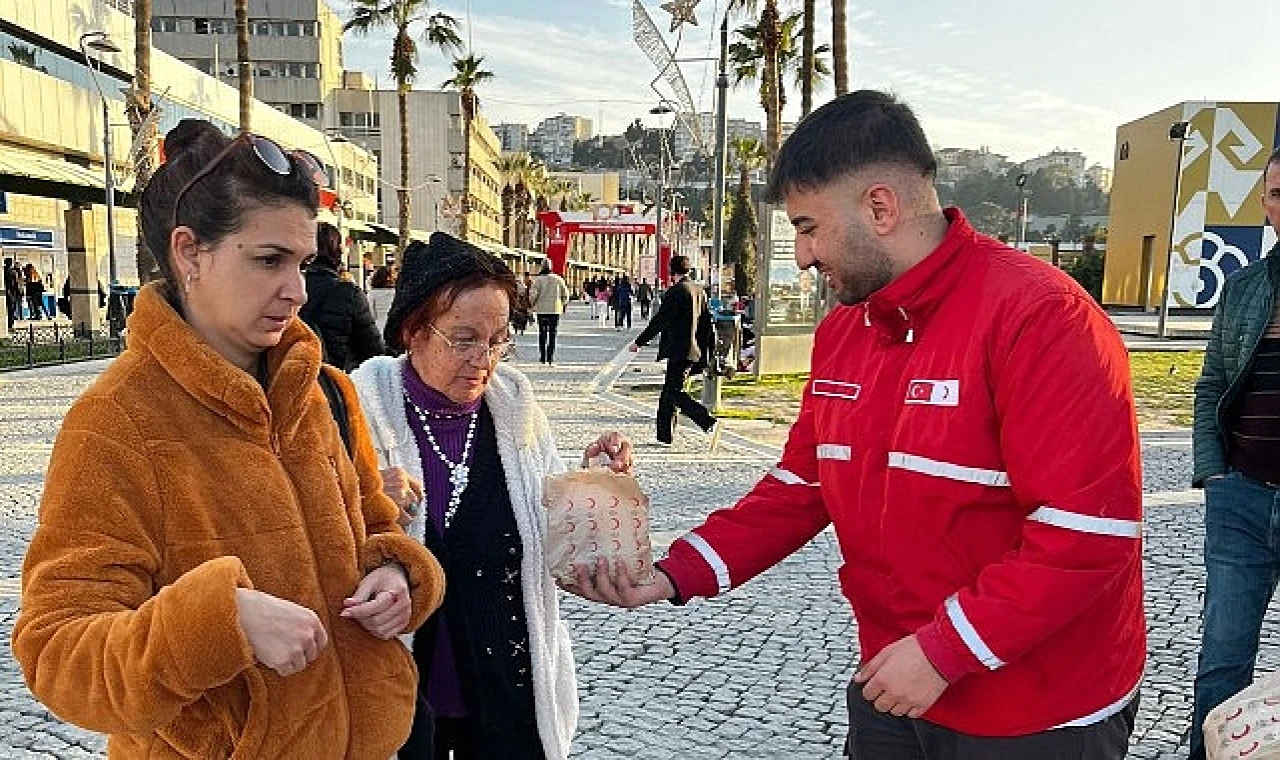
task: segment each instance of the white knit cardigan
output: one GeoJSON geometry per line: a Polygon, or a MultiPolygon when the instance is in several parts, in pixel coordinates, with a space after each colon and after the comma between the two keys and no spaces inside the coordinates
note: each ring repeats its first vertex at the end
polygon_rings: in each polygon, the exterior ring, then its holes
{"type": "MultiPolygon", "coordinates": [[[[537,726],[547,760],[566,760],[576,728],[579,711],[575,669],[568,632],[559,615],[558,592],[545,561],[546,518],[542,503],[543,477],[567,470],[556,448],[546,416],[535,399],[532,385],[521,372],[507,365],[498,365],[484,395],[494,422],[499,453],[523,549],[521,570],[524,610],[528,628],[537,726]]],[[[405,407],[402,367],[407,358],[377,357],[364,362],[352,375],[382,468],[400,466],[422,482],[421,453],[408,423],[405,407]]],[[[407,530],[421,541],[424,537],[426,512],[423,508],[407,530]]]]}

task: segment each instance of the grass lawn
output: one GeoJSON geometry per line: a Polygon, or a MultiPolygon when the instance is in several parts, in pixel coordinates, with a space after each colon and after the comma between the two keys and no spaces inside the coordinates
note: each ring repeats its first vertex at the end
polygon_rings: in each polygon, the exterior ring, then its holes
{"type": "MultiPolygon", "coordinates": [[[[1143,429],[1163,429],[1191,426],[1193,391],[1203,361],[1203,351],[1187,351],[1183,352],[1133,352],[1130,356],[1139,424],[1143,429]]],[[[786,425],[795,419],[807,375],[764,376],[758,383],[747,375],[722,384],[722,404],[719,415],[727,418],[765,420],[786,425]]]]}

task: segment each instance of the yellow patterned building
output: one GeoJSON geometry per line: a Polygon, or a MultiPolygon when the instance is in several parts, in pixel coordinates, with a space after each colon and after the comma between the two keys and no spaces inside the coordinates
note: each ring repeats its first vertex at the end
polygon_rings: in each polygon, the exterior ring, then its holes
{"type": "Polygon", "coordinates": [[[1268,156],[1280,142],[1280,105],[1275,103],[1197,102],[1179,104],[1118,127],[1103,294],[1105,303],[1154,309],[1159,307],[1167,264],[1171,260],[1170,307],[1212,309],[1217,303],[1225,277],[1265,254],[1276,242],[1276,233],[1267,224],[1260,202],[1263,172],[1268,156]]]}

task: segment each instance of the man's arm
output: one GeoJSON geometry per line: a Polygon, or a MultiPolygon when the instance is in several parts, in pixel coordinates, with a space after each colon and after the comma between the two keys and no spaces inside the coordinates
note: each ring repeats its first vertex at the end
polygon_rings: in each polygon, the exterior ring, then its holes
{"type": "Polygon", "coordinates": [[[1201,374],[1195,385],[1194,397],[1193,448],[1193,463],[1192,486],[1201,488],[1207,478],[1226,472],[1226,460],[1218,418],[1218,405],[1227,391],[1228,383],[1222,353],[1222,335],[1224,328],[1225,308],[1230,292],[1230,282],[1223,292],[1215,311],[1201,374]]]}
{"type": "Polygon", "coordinates": [[[682,602],[696,596],[710,597],[740,586],[776,564],[803,546],[831,522],[819,483],[816,441],[811,396],[807,387],[800,413],[790,432],[781,461],[735,506],[712,513],[704,523],[673,543],[666,558],[658,563],[659,569],[671,579],[678,599],[682,602]]]}
{"type": "Polygon", "coordinates": [[[960,589],[940,607],[933,622],[920,628],[916,635],[927,658],[951,684],[972,672],[1003,667],[1076,619],[1101,595],[1119,584],[1141,584],[1142,487],[1140,453],[1127,352],[1109,319],[1083,294],[1065,293],[1042,300],[1011,320],[1008,335],[992,348],[995,404],[1009,482],[1020,504],[1033,505],[1015,548],[981,571],[973,585],[960,589]]]}
{"type": "Polygon", "coordinates": [[[650,317],[649,323],[633,343],[638,346],[647,345],[652,339],[666,330],[674,318],[675,313],[680,307],[681,299],[675,296],[673,291],[668,291],[668,295],[662,299],[658,308],[650,317]]]}

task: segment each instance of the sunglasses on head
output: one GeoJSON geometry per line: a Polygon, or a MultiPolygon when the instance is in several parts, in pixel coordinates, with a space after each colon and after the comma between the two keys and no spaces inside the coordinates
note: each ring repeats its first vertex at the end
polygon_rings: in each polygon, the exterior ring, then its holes
{"type": "Polygon", "coordinates": [[[295,161],[301,172],[306,175],[318,186],[324,187],[328,181],[327,175],[320,163],[312,154],[302,150],[286,151],[274,141],[265,137],[246,132],[242,133],[233,140],[202,169],[191,178],[179,191],[175,197],[171,221],[171,229],[178,227],[178,213],[185,195],[199,182],[208,176],[240,146],[248,144],[259,161],[267,168],[278,175],[286,176],[292,173],[295,161]]]}

